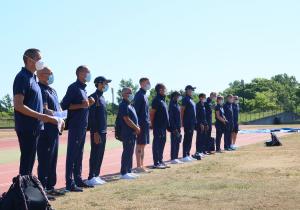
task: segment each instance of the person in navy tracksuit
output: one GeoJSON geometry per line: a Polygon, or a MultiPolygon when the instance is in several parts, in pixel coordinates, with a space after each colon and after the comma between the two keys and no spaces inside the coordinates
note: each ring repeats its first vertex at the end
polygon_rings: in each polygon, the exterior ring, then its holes
{"type": "Polygon", "coordinates": [[[211,139],[212,125],[212,112],[215,105],[216,98],[217,96],[216,92],[211,92],[209,97],[207,99],[205,103],[206,115],[208,128],[207,135],[209,140],[211,139]]]}
{"type": "Polygon", "coordinates": [[[197,133],[196,146],[196,153],[199,154],[207,154],[205,153],[209,150],[208,139],[208,127],[206,111],[205,103],[206,99],[206,95],[204,93],[200,93],[202,94],[199,94],[199,101],[196,105],[196,114],[197,120],[196,129],[197,133]]]}
{"type": "Polygon", "coordinates": [[[227,97],[227,101],[223,107],[224,108],[224,112],[226,120],[227,120],[226,123],[224,135],[224,148],[226,151],[230,151],[232,150],[230,146],[231,146],[232,136],[233,128],[234,124],[233,119],[233,111],[232,107],[233,99],[233,95],[228,95],[227,97]]]}
{"type": "Polygon", "coordinates": [[[163,153],[166,141],[167,128],[168,130],[169,128],[169,117],[168,110],[166,102],[166,88],[163,84],[159,83],[155,86],[156,95],[152,102],[152,106],[150,114],[151,123],[153,130],[153,135],[154,135],[152,147],[153,159],[153,168],[156,169],[164,169],[168,167],[164,162],[163,159],[163,153]]]}
{"type": "Polygon", "coordinates": [[[41,57],[40,50],[32,48],[25,51],[23,59],[25,65],[16,76],[13,83],[14,107],[15,130],[17,134],[21,153],[19,171],[19,175],[31,175],[36,157],[38,139],[40,135],[40,131],[44,129],[43,122],[57,125],[58,121],[54,118],[43,113],[43,101],[41,91],[36,78],[35,72],[38,70],[42,70],[44,67],[41,57]]]}
{"type": "Polygon", "coordinates": [[[138,118],[134,106],[131,104],[134,98],[131,88],[126,87],[122,89],[122,101],[119,106],[118,117],[117,117],[121,122],[121,138],[123,146],[123,150],[121,160],[121,179],[134,179],[138,176],[134,173],[132,173],[132,169],[134,149],[136,143],[137,137],[140,133],[140,128],[138,122],[138,118]]]}
{"type": "Polygon", "coordinates": [[[180,107],[178,102],[180,99],[180,93],[176,91],[171,94],[171,97],[169,105],[169,118],[170,122],[171,142],[171,163],[173,164],[182,163],[180,162],[182,161],[178,160],[178,156],[180,145],[182,139],[181,130],[181,118],[180,107]]]}
{"type": "Polygon", "coordinates": [[[183,161],[186,162],[192,161],[195,159],[190,156],[190,152],[192,143],[193,135],[197,121],[196,120],[196,105],[192,97],[193,97],[193,91],[197,88],[190,86],[192,85],[189,85],[185,87],[186,95],[182,100],[181,114],[182,124],[184,128],[183,150],[183,161]]]}
{"type": "Polygon", "coordinates": [[[217,104],[215,108],[215,115],[216,123],[215,121],[216,133],[216,152],[221,153],[221,147],[220,147],[222,136],[225,131],[227,120],[226,120],[224,111],[223,107],[224,99],[222,96],[218,96],[217,99],[217,104]]]}
{"type": "Polygon", "coordinates": [[[234,103],[232,104],[233,112],[233,123],[234,121],[233,127],[232,138],[232,142],[231,149],[235,150],[237,148],[235,144],[236,144],[237,135],[239,130],[239,109],[240,111],[239,102],[239,98],[238,96],[234,96],[234,103]]]}
{"type": "Polygon", "coordinates": [[[91,187],[83,182],[82,177],[82,163],[85,140],[86,135],[86,131],[88,124],[88,116],[89,106],[95,102],[93,98],[88,98],[87,93],[85,89],[87,82],[90,82],[91,78],[90,72],[87,66],[79,66],[76,71],[77,78],[76,82],[72,83],[68,88],[66,94],[61,102],[61,106],[63,110],[68,110],[68,117],[67,121],[68,131],[68,141],[66,163],[66,191],[79,192],[83,192],[82,188],[86,188],[91,187]]]}
{"type": "Polygon", "coordinates": [[[149,79],[145,77],[144,77],[139,80],[140,88],[135,95],[133,104],[137,114],[141,132],[137,139],[136,146],[136,157],[137,167],[135,171],[139,173],[148,172],[148,171],[144,165],[144,152],[146,145],[150,143],[150,122],[149,105],[148,98],[146,94],[151,88],[151,85],[149,79]]]}
{"type": "Polygon", "coordinates": [[[106,144],[107,124],[107,112],[106,103],[105,99],[103,95],[104,92],[108,91],[111,80],[101,76],[95,78],[94,83],[97,90],[89,96],[95,99],[95,103],[89,108],[89,121],[90,131],[91,147],[89,163],[89,175],[88,179],[85,183],[91,186],[105,184],[106,182],[100,178],[100,171],[103,160],[105,149],[106,144]]]}
{"type": "MultiPolygon", "coordinates": [[[[56,170],[58,153],[59,138],[59,134],[61,130],[55,125],[48,123],[44,123],[44,130],[41,131],[38,142],[37,146],[38,162],[38,177],[41,183],[48,194],[55,196],[64,195],[64,193],[55,189],[55,187],[57,180],[56,170]]],[[[44,69],[37,72],[37,75],[39,79],[39,87],[40,85],[43,101],[44,113],[53,116],[55,112],[61,112],[61,109],[56,91],[50,86],[54,81],[54,77],[52,72],[49,68],[45,67],[44,69]]]]}

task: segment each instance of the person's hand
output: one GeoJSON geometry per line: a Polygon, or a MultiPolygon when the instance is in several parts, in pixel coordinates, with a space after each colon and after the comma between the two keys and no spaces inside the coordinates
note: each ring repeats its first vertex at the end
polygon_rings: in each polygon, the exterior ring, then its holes
{"type": "Polygon", "coordinates": [[[58,123],[57,119],[51,116],[44,114],[40,114],[40,117],[39,115],[38,120],[40,120],[45,123],[49,123],[57,125],[58,123]]]}
{"type": "Polygon", "coordinates": [[[62,133],[64,131],[65,127],[65,122],[66,121],[62,120],[62,123],[60,131],[62,133]]]}
{"type": "Polygon", "coordinates": [[[140,128],[138,127],[136,127],[135,131],[136,135],[139,135],[140,133],[140,128]]]}
{"type": "Polygon", "coordinates": [[[200,124],[200,129],[202,133],[204,130],[204,125],[200,124]]]}
{"type": "Polygon", "coordinates": [[[89,106],[89,100],[83,100],[82,103],[83,108],[88,108],[89,106]]]}
{"type": "Polygon", "coordinates": [[[54,115],[54,111],[47,109],[45,110],[45,114],[52,116],[54,115]]]}
{"type": "Polygon", "coordinates": [[[97,132],[95,132],[94,135],[94,143],[96,144],[100,144],[101,140],[100,134],[97,132]]]}
{"type": "Polygon", "coordinates": [[[93,97],[89,97],[88,100],[89,102],[89,106],[92,106],[95,102],[94,98],[93,97]]]}

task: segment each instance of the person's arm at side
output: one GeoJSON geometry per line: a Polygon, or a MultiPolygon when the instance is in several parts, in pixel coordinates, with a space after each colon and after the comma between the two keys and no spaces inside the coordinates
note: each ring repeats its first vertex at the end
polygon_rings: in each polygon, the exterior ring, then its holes
{"type": "Polygon", "coordinates": [[[156,109],[151,108],[150,111],[150,117],[151,127],[153,127],[154,123],[155,113],[156,115],[156,109]]]}
{"type": "Polygon", "coordinates": [[[181,124],[183,127],[183,122],[185,110],[185,106],[181,106],[181,124]]]}
{"type": "Polygon", "coordinates": [[[14,109],[19,112],[23,114],[24,115],[40,120],[46,123],[58,124],[56,123],[58,123],[56,119],[52,117],[45,114],[42,114],[31,109],[28,106],[24,105],[23,100],[24,102],[24,96],[21,94],[16,94],[14,97],[13,101],[14,103],[14,109]]]}
{"type": "Polygon", "coordinates": [[[130,116],[123,116],[123,119],[127,125],[135,131],[138,136],[140,132],[140,128],[128,117],[130,116]]]}
{"type": "Polygon", "coordinates": [[[216,116],[218,120],[219,120],[225,124],[226,122],[226,121],[222,116],[221,118],[220,112],[218,109],[216,112],[216,116]]]}

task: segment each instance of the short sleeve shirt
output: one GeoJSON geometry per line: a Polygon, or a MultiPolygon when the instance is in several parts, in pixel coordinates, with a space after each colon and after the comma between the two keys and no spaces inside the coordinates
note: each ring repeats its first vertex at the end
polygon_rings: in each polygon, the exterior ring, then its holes
{"type": "MultiPolygon", "coordinates": [[[[36,112],[43,113],[43,102],[42,97],[41,90],[37,82],[36,75],[32,73],[28,70],[26,68],[22,68],[20,72],[16,76],[14,80],[13,87],[13,96],[20,94],[24,96],[23,104],[36,112]]],[[[43,129],[43,123],[36,119],[25,115],[15,110],[14,116],[15,120],[15,130],[18,132],[36,132],[43,129]]]]}
{"type": "Polygon", "coordinates": [[[183,117],[183,126],[186,128],[190,129],[194,129],[197,122],[196,119],[196,105],[192,98],[189,96],[187,96],[182,99],[182,106],[186,107],[185,108],[184,114],[183,117]]]}
{"type": "Polygon", "coordinates": [[[165,101],[165,97],[163,97],[159,95],[158,95],[153,99],[152,104],[152,109],[154,109],[156,110],[155,114],[154,121],[153,129],[165,129],[169,127],[169,117],[167,105],[165,101]]]}
{"type": "Polygon", "coordinates": [[[121,137],[125,139],[133,137],[136,135],[133,129],[127,125],[123,118],[125,117],[129,117],[135,125],[138,125],[138,118],[135,109],[128,101],[124,100],[123,99],[119,106],[119,117],[120,117],[122,121],[121,126],[122,126],[121,131],[121,137]]]}

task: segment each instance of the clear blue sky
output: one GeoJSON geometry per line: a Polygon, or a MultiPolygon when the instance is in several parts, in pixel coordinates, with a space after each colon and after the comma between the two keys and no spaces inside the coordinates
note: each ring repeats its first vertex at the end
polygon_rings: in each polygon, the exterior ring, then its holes
{"type": "MultiPolygon", "coordinates": [[[[168,89],[182,89],[187,84],[195,85],[200,92],[220,91],[227,87],[230,81],[243,79],[247,82],[256,77],[270,77],[275,74],[286,73],[296,76],[300,81],[300,1],[296,0],[192,0],[134,0],[104,1],[100,0],[88,1],[55,1],[24,1],[10,0],[0,2],[0,30],[1,34],[0,45],[1,77],[0,81],[0,96],[12,92],[12,85],[14,77],[23,65],[22,56],[25,49],[33,47],[40,49],[47,64],[53,69],[55,76],[55,82],[52,86],[58,91],[60,99],[64,94],[67,86],[75,80],[75,70],[78,65],[85,64],[90,67],[93,77],[100,75],[113,79],[112,86],[116,89],[121,79],[132,78],[137,84],[139,77],[146,76],[151,78],[153,86],[156,82],[164,82],[168,89]]],[[[94,89],[93,83],[89,83],[87,89],[90,94],[94,89]]],[[[107,98],[112,97],[107,93],[107,98]]]]}

